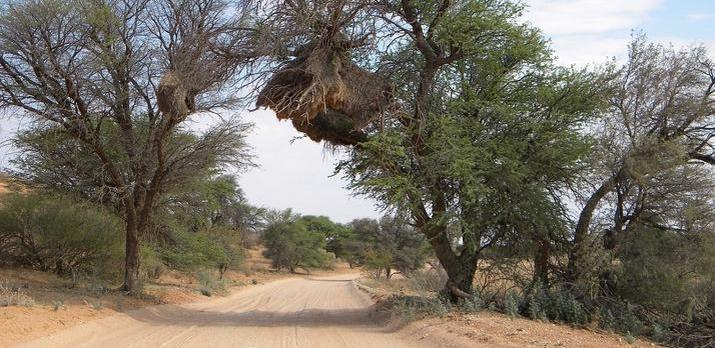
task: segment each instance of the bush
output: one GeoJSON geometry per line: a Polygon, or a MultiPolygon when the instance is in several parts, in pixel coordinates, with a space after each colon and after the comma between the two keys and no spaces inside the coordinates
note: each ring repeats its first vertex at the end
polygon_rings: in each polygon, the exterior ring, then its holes
{"type": "Polygon", "coordinates": [[[34,299],[22,292],[19,288],[15,288],[8,285],[0,283],[0,307],[13,306],[24,306],[29,307],[34,305],[35,303],[34,299]]]}
{"type": "Polygon", "coordinates": [[[59,275],[75,277],[92,274],[108,279],[116,277],[119,269],[116,265],[121,263],[123,247],[123,230],[121,221],[100,207],[86,203],[79,203],[67,197],[51,197],[34,194],[10,194],[2,196],[0,203],[0,262],[23,266],[45,271],[51,271],[59,275]]]}
{"type": "Polygon", "coordinates": [[[387,305],[391,312],[406,322],[422,319],[422,318],[435,316],[440,318],[445,316],[451,308],[450,302],[443,299],[438,296],[430,297],[395,295],[394,295],[387,300],[387,305]]]}
{"type": "Polygon", "coordinates": [[[503,307],[504,311],[509,317],[513,318],[519,315],[519,306],[520,300],[518,294],[513,290],[509,290],[506,294],[503,303],[503,307]]]}
{"type": "Polygon", "coordinates": [[[145,270],[147,275],[162,271],[164,266],[182,271],[191,272],[206,269],[219,270],[221,277],[227,269],[240,269],[245,257],[245,252],[243,248],[241,234],[232,227],[225,225],[215,225],[195,231],[190,227],[175,219],[160,217],[156,219],[160,227],[156,229],[154,239],[145,245],[142,256],[147,258],[144,262],[148,264],[145,270]]]}
{"type": "Polygon", "coordinates": [[[205,233],[199,232],[192,232],[179,229],[171,231],[171,242],[153,246],[163,261],[172,268],[184,271],[194,271],[198,269],[209,268],[213,268],[218,269],[220,265],[228,263],[228,256],[222,244],[205,233]]]}
{"type": "Polygon", "coordinates": [[[200,285],[199,290],[201,294],[208,297],[212,296],[216,292],[224,292],[226,289],[226,284],[225,280],[218,278],[211,273],[207,271],[202,271],[197,274],[197,277],[200,285]]]}
{"type": "Polygon", "coordinates": [[[293,272],[297,267],[306,268],[310,268],[325,267],[329,261],[329,256],[325,249],[325,237],[319,232],[308,230],[304,224],[293,221],[286,222],[277,222],[270,225],[264,232],[263,238],[266,249],[265,256],[271,259],[274,267],[280,269],[285,268],[293,272]]]}
{"type": "Polygon", "coordinates": [[[141,249],[141,265],[143,273],[146,277],[154,279],[158,279],[161,275],[166,269],[166,266],[161,258],[161,255],[152,247],[147,245],[143,245],[141,249]]]}

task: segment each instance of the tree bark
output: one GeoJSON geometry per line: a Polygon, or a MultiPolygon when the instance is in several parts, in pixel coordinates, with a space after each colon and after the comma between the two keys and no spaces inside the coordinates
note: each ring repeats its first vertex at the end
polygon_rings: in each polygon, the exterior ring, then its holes
{"type": "Polygon", "coordinates": [[[535,238],[536,246],[537,247],[534,254],[534,282],[539,281],[543,286],[548,287],[549,280],[548,277],[549,266],[548,263],[550,255],[550,247],[549,242],[541,238],[535,238]]]}
{"type": "Polygon", "coordinates": [[[442,293],[454,303],[461,299],[472,298],[473,284],[474,275],[476,272],[477,249],[464,249],[461,254],[457,255],[451,248],[451,244],[447,236],[445,226],[430,229],[425,233],[437,258],[447,274],[448,278],[442,293]]]}
{"type": "Polygon", "coordinates": [[[139,277],[140,258],[139,251],[139,232],[136,224],[134,221],[128,220],[126,226],[125,260],[125,266],[124,283],[121,288],[123,291],[135,291],[137,288],[139,277]]]}
{"type": "Polygon", "coordinates": [[[569,252],[569,256],[567,268],[566,280],[571,283],[579,279],[582,272],[581,268],[581,261],[583,244],[588,234],[588,229],[593,215],[601,200],[610,192],[615,188],[618,179],[622,176],[625,169],[622,168],[617,175],[612,176],[602,183],[600,187],[590,196],[581,212],[576,226],[574,232],[574,238],[572,246],[569,252]]]}
{"type": "Polygon", "coordinates": [[[448,277],[445,287],[443,291],[450,301],[454,303],[458,302],[461,299],[471,299],[473,296],[473,286],[474,276],[476,272],[476,262],[456,262],[447,267],[445,267],[448,277]]]}

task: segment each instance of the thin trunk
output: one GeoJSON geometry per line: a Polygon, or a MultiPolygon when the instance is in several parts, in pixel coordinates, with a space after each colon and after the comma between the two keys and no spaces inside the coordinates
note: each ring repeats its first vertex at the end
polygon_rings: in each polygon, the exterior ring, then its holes
{"type": "Polygon", "coordinates": [[[140,258],[139,251],[139,232],[136,223],[133,219],[129,219],[126,224],[125,265],[124,283],[122,287],[123,291],[135,291],[137,288],[139,277],[140,258]]]}
{"type": "Polygon", "coordinates": [[[611,177],[603,183],[589,198],[581,212],[576,226],[574,232],[574,237],[573,244],[569,253],[569,258],[568,262],[566,280],[572,283],[578,280],[583,270],[581,269],[582,265],[581,259],[583,255],[583,244],[587,237],[590,223],[594,213],[600,202],[606,195],[614,189],[618,179],[624,171],[622,168],[619,174],[611,177]]]}
{"type": "Polygon", "coordinates": [[[544,286],[548,287],[549,280],[548,277],[548,262],[550,255],[550,246],[548,242],[540,238],[536,239],[537,248],[534,255],[534,281],[538,281],[544,286]]]}

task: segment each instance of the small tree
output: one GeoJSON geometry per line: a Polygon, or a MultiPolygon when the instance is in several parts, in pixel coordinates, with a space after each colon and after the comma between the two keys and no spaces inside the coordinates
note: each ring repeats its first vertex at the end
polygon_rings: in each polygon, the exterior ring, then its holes
{"type": "Polygon", "coordinates": [[[325,238],[323,234],[319,232],[309,230],[306,225],[297,221],[294,218],[290,220],[272,223],[265,230],[263,234],[263,239],[266,249],[265,256],[272,260],[273,266],[279,269],[285,268],[294,273],[297,267],[306,269],[320,267],[324,267],[329,260],[329,256],[325,250],[325,238]]]}
{"type": "Polygon", "coordinates": [[[297,221],[305,225],[308,230],[312,232],[322,234],[326,240],[326,251],[333,253],[337,257],[349,262],[353,257],[353,256],[348,244],[353,238],[353,231],[348,227],[331,221],[328,217],[322,216],[302,216],[297,221]]]}
{"type": "Polygon", "coordinates": [[[424,266],[428,252],[428,246],[422,234],[406,223],[405,219],[398,216],[384,216],[379,222],[371,219],[358,219],[350,223],[354,231],[354,238],[347,245],[355,248],[354,252],[359,255],[359,261],[378,276],[384,273],[388,279],[394,274],[393,270],[406,274],[424,266]]]}
{"type": "Polygon", "coordinates": [[[0,109],[30,116],[36,121],[36,131],[58,136],[62,141],[37,143],[59,160],[56,167],[47,167],[45,172],[28,174],[39,182],[51,185],[70,183],[100,196],[102,201],[114,204],[124,217],[126,238],[124,290],[134,290],[139,272],[139,241],[149,227],[153,209],[169,186],[181,183],[184,174],[204,167],[217,159],[209,155],[219,153],[222,160],[239,163],[245,160],[242,134],[247,127],[226,124],[213,128],[197,139],[182,139],[176,135],[190,114],[228,105],[235,99],[218,90],[234,86],[232,79],[243,59],[235,54],[244,37],[242,29],[248,13],[244,2],[235,2],[236,8],[218,0],[111,1],[107,2],[38,0],[5,2],[0,7],[0,109]]]}

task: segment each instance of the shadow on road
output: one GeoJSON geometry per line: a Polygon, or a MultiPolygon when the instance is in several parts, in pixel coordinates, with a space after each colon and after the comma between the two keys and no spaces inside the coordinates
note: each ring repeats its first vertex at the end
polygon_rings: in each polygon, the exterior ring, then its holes
{"type": "Polygon", "coordinates": [[[208,326],[263,327],[319,327],[334,326],[373,327],[381,322],[380,317],[375,310],[374,306],[358,309],[337,309],[333,310],[319,309],[309,309],[292,312],[284,312],[253,310],[241,312],[227,312],[207,311],[176,306],[161,306],[150,309],[143,309],[125,313],[135,320],[158,326],[208,326]]]}

